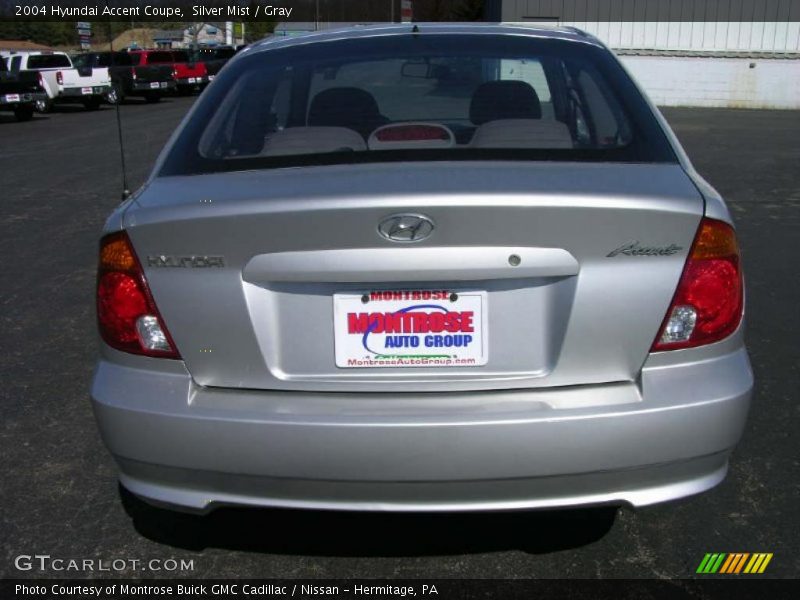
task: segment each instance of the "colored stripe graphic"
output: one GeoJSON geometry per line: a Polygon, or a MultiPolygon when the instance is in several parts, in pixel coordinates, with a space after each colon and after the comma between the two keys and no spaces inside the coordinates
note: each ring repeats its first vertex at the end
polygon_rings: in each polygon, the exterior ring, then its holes
{"type": "Polygon", "coordinates": [[[767,566],[773,557],[773,553],[707,553],[704,557],[697,569],[696,573],[703,574],[740,574],[743,572],[746,574],[757,574],[764,573],[767,566]]]}
{"type": "Polygon", "coordinates": [[[696,572],[699,573],[712,574],[717,572],[727,554],[724,553],[707,553],[696,572]]]}
{"type": "Polygon", "coordinates": [[[772,560],[773,554],[771,553],[757,553],[752,555],[752,558],[743,572],[747,573],[751,573],[755,574],[764,572],[768,563],[772,560]]]}
{"type": "Polygon", "coordinates": [[[743,567],[747,558],[750,556],[749,553],[733,553],[729,555],[728,560],[720,571],[723,574],[728,574],[739,573],[743,567]]]}

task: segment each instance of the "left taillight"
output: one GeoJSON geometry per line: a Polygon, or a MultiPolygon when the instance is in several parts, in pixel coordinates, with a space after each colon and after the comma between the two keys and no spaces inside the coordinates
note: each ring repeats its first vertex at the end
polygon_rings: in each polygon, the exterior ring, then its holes
{"type": "Polygon", "coordinates": [[[98,325],[101,337],[109,346],[124,352],[162,358],[180,359],[179,354],[152,297],[143,271],[127,234],[123,231],[107,235],[101,240],[96,293],[98,325]]]}
{"type": "Polygon", "coordinates": [[[56,81],[58,85],[63,85],[63,74],[61,71],[57,71],[56,76],[56,81]]]}

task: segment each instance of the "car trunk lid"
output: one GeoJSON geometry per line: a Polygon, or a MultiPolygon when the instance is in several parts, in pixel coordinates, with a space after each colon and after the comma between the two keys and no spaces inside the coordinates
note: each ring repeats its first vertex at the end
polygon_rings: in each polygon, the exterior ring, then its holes
{"type": "MultiPolygon", "coordinates": [[[[260,389],[296,389],[330,391],[423,391],[546,387],[634,380],[647,356],[673,294],[703,211],[703,199],[678,164],[514,163],[439,162],[302,168],[161,178],[151,181],[124,219],[162,315],[194,380],[200,385],[260,389]],[[410,305],[390,303],[396,293],[443,292],[434,303],[450,312],[472,312],[473,340],[482,346],[479,361],[463,364],[391,366],[347,365],[347,356],[356,356],[361,330],[342,359],[346,325],[335,325],[337,312],[393,314],[410,305]],[[393,242],[380,235],[379,225],[390,216],[408,214],[427,217],[436,227],[425,240],[414,243],[393,242]],[[357,300],[366,295],[361,312],[357,300]]],[[[375,335],[364,347],[386,342],[375,335]]]]}

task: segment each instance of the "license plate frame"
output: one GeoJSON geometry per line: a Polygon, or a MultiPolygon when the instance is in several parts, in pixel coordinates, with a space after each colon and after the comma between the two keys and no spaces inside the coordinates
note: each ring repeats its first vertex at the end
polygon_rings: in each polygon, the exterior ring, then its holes
{"type": "Polygon", "coordinates": [[[479,367],[488,364],[488,291],[473,289],[464,290],[395,289],[333,293],[334,343],[335,365],[342,369],[375,368],[418,368],[479,367]]]}

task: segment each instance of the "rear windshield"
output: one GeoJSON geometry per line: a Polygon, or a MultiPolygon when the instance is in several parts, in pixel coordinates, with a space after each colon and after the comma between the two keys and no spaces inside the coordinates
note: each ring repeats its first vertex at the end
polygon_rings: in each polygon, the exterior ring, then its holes
{"type": "Polygon", "coordinates": [[[132,59],[133,55],[123,52],[118,52],[113,54],[107,53],[99,54],[97,58],[97,64],[99,67],[120,66],[130,66],[137,64],[132,59]]]}
{"type": "Polygon", "coordinates": [[[173,58],[175,62],[189,62],[190,58],[188,53],[184,51],[175,51],[177,52],[173,52],[173,58]]]}
{"type": "Polygon", "coordinates": [[[72,63],[74,67],[78,68],[82,68],[87,67],[92,65],[92,55],[72,55],[72,63]]]}
{"type": "Polygon", "coordinates": [[[171,52],[150,52],[147,59],[148,63],[153,64],[160,64],[167,63],[172,64],[176,60],[171,52]]]}
{"type": "Polygon", "coordinates": [[[186,174],[230,170],[318,164],[340,164],[402,160],[572,160],[674,162],[676,158],[648,106],[623,70],[607,51],[588,44],[510,35],[440,35],[397,36],[318,43],[262,52],[234,61],[200,100],[197,109],[166,158],[161,174],[186,174]]]}
{"type": "Polygon", "coordinates": [[[51,55],[32,55],[28,57],[27,65],[28,69],[68,68],[72,66],[69,59],[66,55],[58,54],[51,55]]]}

